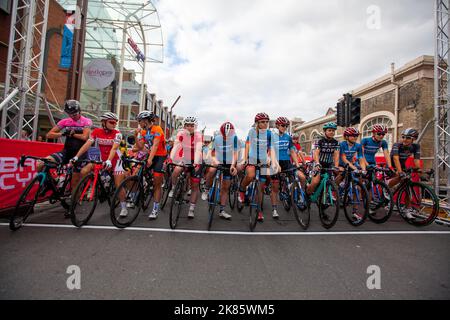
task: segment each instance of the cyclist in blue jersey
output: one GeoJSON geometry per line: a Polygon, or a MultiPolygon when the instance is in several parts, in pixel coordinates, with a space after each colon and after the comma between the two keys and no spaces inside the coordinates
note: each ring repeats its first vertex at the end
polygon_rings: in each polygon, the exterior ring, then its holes
{"type": "MultiPolygon", "coordinates": [[[[278,133],[273,135],[273,143],[278,163],[280,166],[282,171],[292,169],[294,162],[295,167],[299,167],[299,162],[297,150],[290,135],[286,133],[290,123],[288,119],[284,117],[279,117],[276,121],[276,126],[278,130],[278,133]]],[[[277,210],[279,187],[279,175],[276,174],[271,177],[272,183],[271,201],[272,205],[272,217],[277,220],[279,217],[277,210]]],[[[301,182],[304,188],[306,181],[306,179],[302,171],[297,170],[296,174],[298,175],[301,182]]]]}
{"type": "MultiPolygon", "coordinates": [[[[221,165],[225,166],[227,169],[223,171],[223,178],[220,190],[220,205],[219,216],[224,219],[229,220],[233,217],[225,211],[225,207],[228,200],[229,190],[231,183],[232,176],[237,175],[237,165],[239,145],[233,124],[229,122],[225,122],[220,128],[220,133],[214,137],[211,153],[211,162],[213,166],[221,165]]],[[[212,175],[213,178],[217,170],[212,168],[208,175],[212,175]]],[[[212,183],[212,179],[208,186],[210,187],[212,183]]]]}
{"type": "MultiPolygon", "coordinates": [[[[270,130],[268,130],[269,124],[269,116],[265,113],[258,113],[255,117],[255,128],[250,129],[246,142],[244,158],[246,166],[245,177],[242,181],[240,187],[238,201],[244,204],[245,200],[245,191],[249,184],[252,182],[256,175],[256,165],[265,165],[270,166],[271,164],[275,164],[278,173],[279,169],[279,165],[276,163],[275,152],[273,152],[272,139],[272,134],[270,130]]],[[[262,168],[261,171],[259,196],[261,197],[262,193],[262,186],[267,179],[267,175],[270,175],[268,169],[262,168]]],[[[258,221],[263,222],[264,218],[261,208],[258,208],[258,221]]],[[[259,204],[261,198],[257,200],[259,204]]]]}
{"type": "Polygon", "coordinates": [[[307,194],[309,195],[313,194],[320,183],[321,179],[320,170],[323,169],[330,169],[333,165],[338,168],[339,164],[339,142],[336,140],[334,138],[337,128],[337,124],[333,122],[329,122],[324,125],[323,129],[325,137],[324,137],[317,142],[317,146],[313,153],[314,166],[316,175],[312,177],[311,182],[307,187],[307,194]]]}
{"type": "Polygon", "coordinates": [[[375,156],[378,152],[380,148],[383,150],[384,156],[388,167],[392,169],[392,165],[386,140],[384,140],[385,135],[387,134],[388,130],[384,125],[379,125],[377,124],[372,127],[373,136],[362,139],[361,143],[364,157],[366,161],[366,164],[372,166],[376,166],[376,161],[375,156]]]}
{"type": "MultiPolygon", "coordinates": [[[[345,141],[342,141],[339,146],[340,148],[340,153],[339,166],[343,168],[347,166],[354,170],[358,170],[357,166],[364,171],[366,170],[366,163],[364,158],[361,144],[356,142],[360,134],[359,130],[355,128],[350,127],[345,130],[343,134],[345,141]]],[[[339,185],[342,181],[344,177],[341,173],[336,179],[336,183],[339,185]]]]}

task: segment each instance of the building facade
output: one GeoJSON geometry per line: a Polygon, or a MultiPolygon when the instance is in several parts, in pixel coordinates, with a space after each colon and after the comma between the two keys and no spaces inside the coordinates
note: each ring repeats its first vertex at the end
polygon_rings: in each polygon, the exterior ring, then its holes
{"type": "MultiPolygon", "coordinates": [[[[360,124],[356,126],[362,133],[361,138],[371,136],[371,129],[374,124],[385,124],[389,129],[386,139],[390,148],[401,136],[403,130],[410,127],[416,128],[421,133],[420,142],[422,153],[422,158],[425,168],[432,168],[434,156],[434,132],[433,121],[434,115],[433,110],[434,100],[433,96],[434,80],[434,58],[430,56],[421,56],[398,69],[391,65],[391,73],[377,79],[372,82],[350,91],[353,96],[361,98],[361,119],[360,124]]],[[[330,108],[325,116],[294,127],[293,130],[300,135],[300,141],[306,153],[310,154],[313,143],[321,135],[323,124],[330,121],[336,121],[336,109],[330,108]]],[[[343,127],[337,130],[337,139],[342,138],[343,127]]]]}

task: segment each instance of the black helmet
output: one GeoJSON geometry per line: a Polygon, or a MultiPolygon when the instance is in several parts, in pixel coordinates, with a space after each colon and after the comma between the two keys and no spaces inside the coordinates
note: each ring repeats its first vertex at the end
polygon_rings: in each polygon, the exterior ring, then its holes
{"type": "Polygon", "coordinates": [[[419,133],[416,129],[412,128],[409,128],[405,129],[402,133],[403,136],[406,136],[411,137],[415,139],[417,139],[419,137],[419,133]]]}
{"type": "Polygon", "coordinates": [[[81,110],[80,103],[76,100],[67,100],[65,103],[64,107],[64,111],[68,114],[75,114],[81,112],[81,110]]]}

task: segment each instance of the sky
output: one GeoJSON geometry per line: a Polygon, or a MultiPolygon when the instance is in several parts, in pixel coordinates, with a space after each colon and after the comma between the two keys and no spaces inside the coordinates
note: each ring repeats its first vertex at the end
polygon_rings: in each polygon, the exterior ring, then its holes
{"type": "Polygon", "coordinates": [[[389,73],[391,61],[398,67],[422,55],[433,55],[434,39],[433,0],[370,0],[280,0],[276,1],[260,0],[153,0],[161,21],[164,43],[164,64],[150,64],[146,78],[149,88],[170,107],[177,97],[182,96],[174,110],[177,115],[198,117],[201,129],[206,126],[206,133],[210,134],[219,128],[223,122],[230,121],[235,125],[238,135],[245,135],[252,124],[256,113],[265,111],[272,118],[283,116],[290,118],[299,117],[307,121],[323,116],[330,107],[334,107],[338,99],[345,93],[389,73]]]}

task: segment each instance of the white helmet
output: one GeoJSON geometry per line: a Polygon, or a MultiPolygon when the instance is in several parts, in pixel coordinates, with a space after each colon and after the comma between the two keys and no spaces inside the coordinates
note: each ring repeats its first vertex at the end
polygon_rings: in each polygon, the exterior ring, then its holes
{"type": "Polygon", "coordinates": [[[197,121],[196,117],[189,116],[191,117],[186,117],[183,122],[183,126],[187,125],[188,124],[194,124],[196,126],[198,125],[198,121],[197,121]]]}
{"type": "Polygon", "coordinates": [[[110,112],[107,112],[103,114],[100,118],[101,121],[112,120],[119,121],[119,120],[118,116],[114,113],[110,112]]]}

